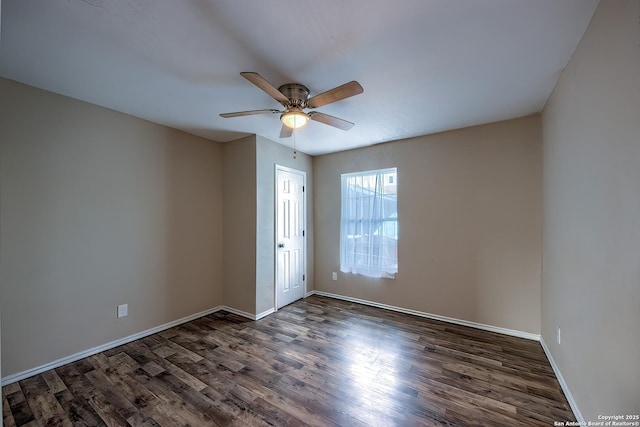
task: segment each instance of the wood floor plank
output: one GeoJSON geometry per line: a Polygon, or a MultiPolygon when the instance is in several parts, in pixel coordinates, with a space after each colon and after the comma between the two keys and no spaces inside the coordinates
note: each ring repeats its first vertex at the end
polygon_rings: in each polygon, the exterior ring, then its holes
{"type": "Polygon", "coordinates": [[[44,393],[36,396],[28,400],[30,406],[34,414],[35,419],[41,421],[43,424],[48,425],[63,426],[68,427],[73,425],[69,419],[65,411],[56,399],[54,395],[48,393],[44,393]]]}
{"type": "Polygon", "coordinates": [[[3,389],[2,398],[2,412],[3,426],[6,427],[10,426],[11,427],[15,427],[16,423],[14,418],[10,407],[5,395],[4,391],[3,389]]]}
{"type": "MultiPolygon", "coordinates": [[[[103,422],[110,427],[114,426],[125,427],[128,425],[126,418],[121,415],[118,407],[112,404],[111,400],[105,394],[103,390],[93,390],[87,397],[88,402],[93,409],[100,417],[103,422]]],[[[135,415],[134,411],[130,416],[135,415]]]]}
{"type": "Polygon", "coordinates": [[[88,396],[74,397],[72,393],[67,389],[55,394],[57,400],[66,413],[69,419],[74,425],[79,427],[86,426],[92,426],[101,427],[106,425],[100,417],[95,411],[88,400],[88,396]]]}
{"type": "Polygon", "coordinates": [[[200,400],[204,398],[201,394],[199,399],[186,384],[182,383],[179,387],[175,382],[169,382],[165,378],[171,374],[165,374],[161,377],[151,376],[141,368],[129,375],[151,392],[158,396],[163,402],[153,407],[153,411],[158,411],[163,415],[172,418],[177,425],[208,426],[224,426],[227,421],[231,420],[231,417],[226,414],[219,414],[216,412],[208,410],[203,410],[205,407],[200,400]]]}
{"type": "Polygon", "coordinates": [[[50,370],[45,372],[41,375],[43,379],[46,383],[51,393],[54,394],[58,393],[66,389],[66,386],[55,371],[56,370],[50,370]]]}
{"type": "Polygon", "coordinates": [[[259,321],[250,321],[232,313],[218,312],[3,387],[2,392],[2,416],[5,427],[56,425],[91,426],[284,426],[488,426],[524,426],[553,425],[554,421],[575,420],[546,356],[537,342],[314,295],[288,306],[259,321]]]}
{"type": "Polygon", "coordinates": [[[3,393],[3,413],[5,407],[9,407],[10,413],[7,417],[3,416],[5,419],[10,417],[13,418],[14,423],[19,426],[27,424],[35,420],[35,416],[26,399],[21,389],[9,394],[3,393]],[[6,399],[6,406],[4,402],[6,399]]]}

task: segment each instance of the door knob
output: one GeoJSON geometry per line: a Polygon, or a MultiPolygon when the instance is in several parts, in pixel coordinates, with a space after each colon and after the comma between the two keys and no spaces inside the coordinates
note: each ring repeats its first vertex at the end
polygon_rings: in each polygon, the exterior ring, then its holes
{"type": "Polygon", "coordinates": [[[285,247],[284,243],[278,243],[277,247],[279,248],[283,248],[285,247]]]}

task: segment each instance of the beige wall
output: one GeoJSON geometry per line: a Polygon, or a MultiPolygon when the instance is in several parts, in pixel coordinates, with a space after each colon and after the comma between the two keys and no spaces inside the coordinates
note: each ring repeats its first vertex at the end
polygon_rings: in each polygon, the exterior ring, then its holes
{"type": "MultiPolygon", "coordinates": [[[[276,164],[299,169],[307,172],[307,181],[309,190],[312,177],[312,158],[299,152],[296,159],[292,159],[292,150],[260,136],[255,135],[224,144],[224,304],[251,315],[257,315],[274,308],[274,290],[275,282],[274,259],[275,226],[274,211],[275,196],[274,177],[276,164]]],[[[308,271],[313,272],[313,238],[311,232],[307,241],[308,261],[308,271]]],[[[309,199],[308,210],[308,222],[313,225],[312,204],[309,199]]],[[[311,290],[312,281],[308,285],[311,290]]]]}
{"type": "Polygon", "coordinates": [[[256,315],[274,308],[275,264],[275,164],[285,166],[306,172],[307,225],[306,229],[307,283],[307,291],[311,291],[313,287],[313,200],[311,196],[313,192],[313,176],[312,157],[299,152],[293,160],[293,149],[259,136],[258,136],[256,145],[257,157],[257,220],[256,253],[257,257],[256,270],[256,315]]]}
{"type": "Polygon", "coordinates": [[[257,211],[256,174],[256,136],[250,136],[227,143],[223,145],[224,161],[224,176],[223,180],[224,194],[223,208],[224,212],[224,281],[224,304],[232,308],[251,314],[256,314],[256,215],[257,211]]]}
{"type": "Polygon", "coordinates": [[[538,115],[529,117],[400,141],[314,158],[315,189],[315,289],[444,316],[537,334],[540,330],[541,204],[541,150],[540,121],[538,115]],[[398,168],[399,272],[395,280],[373,279],[339,272],[340,174],[394,166],[398,168]],[[331,281],[331,272],[338,272],[338,281],[331,281]]]}
{"type": "Polygon", "coordinates": [[[0,79],[0,272],[0,293],[2,309],[2,341],[3,375],[10,375],[218,305],[222,303],[222,154],[219,144],[109,110],[6,80],[0,79]],[[129,317],[116,319],[116,305],[129,303],[129,317]]]}
{"type": "Polygon", "coordinates": [[[597,415],[640,414],[640,196],[640,8],[638,0],[605,0],[600,3],[581,42],[561,77],[543,113],[544,169],[544,226],[542,298],[542,334],[586,421],[597,421],[597,415]],[[556,327],[562,330],[562,345],[556,343],[556,327]]]}

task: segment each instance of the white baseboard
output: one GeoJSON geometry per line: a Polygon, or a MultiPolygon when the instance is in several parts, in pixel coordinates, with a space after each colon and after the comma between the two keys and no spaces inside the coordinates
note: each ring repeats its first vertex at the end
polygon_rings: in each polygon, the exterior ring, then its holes
{"type": "Polygon", "coordinates": [[[222,310],[227,310],[227,307],[219,306],[214,308],[197,313],[148,329],[132,335],[109,342],[59,359],[34,368],[4,377],[0,380],[3,386],[13,383],[44,372],[79,360],[96,354],[131,342],[199,318],[216,312],[222,310]]]}
{"type": "Polygon", "coordinates": [[[267,316],[275,312],[276,311],[275,308],[272,308],[265,311],[254,316],[256,318],[253,320],[258,320],[267,316]]]}
{"type": "Polygon", "coordinates": [[[256,315],[227,306],[217,306],[217,307],[175,320],[153,328],[119,339],[61,358],[43,365],[1,378],[0,383],[3,386],[40,374],[44,372],[64,365],[131,342],[145,337],[188,322],[219,311],[226,311],[251,320],[257,320],[267,316],[276,310],[272,308],[256,315]]]}
{"type": "Polygon", "coordinates": [[[220,309],[237,315],[255,321],[267,316],[275,312],[274,308],[269,309],[261,313],[255,315],[250,313],[227,306],[222,306],[220,309]]]}
{"type": "Polygon", "coordinates": [[[227,306],[217,306],[217,307],[187,316],[180,319],[157,326],[126,337],[109,342],[53,361],[40,366],[17,373],[9,375],[0,379],[0,384],[4,386],[42,373],[96,354],[131,342],[165,330],[183,324],[201,317],[221,311],[226,311],[246,318],[250,320],[258,320],[276,311],[273,308],[256,315],[227,306]]]}
{"type": "Polygon", "coordinates": [[[227,306],[221,306],[220,310],[222,311],[226,311],[233,314],[252,320],[256,320],[256,315],[231,307],[227,306]]]}
{"type": "Polygon", "coordinates": [[[313,295],[318,295],[376,307],[403,313],[445,322],[460,325],[516,337],[523,338],[536,341],[540,341],[540,335],[511,329],[478,323],[449,317],[429,313],[375,302],[321,291],[315,290],[307,293],[306,297],[313,295]]]}
{"type": "MultiPolygon", "coordinates": [[[[227,306],[218,306],[141,332],[101,345],[91,348],[34,368],[1,378],[2,385],[10,384],[41,373],[113,348],[145,337],[213,313],[223,310],[254,321],[267,316],[276,310],[272,308],[256,315],[227,306]]],[[[394,311],[479,329],[522,338],[540,341],[540,335],[462,320],[375,302],[321,291],[314,290],[306,293],[305,298],[314,294],[394,311]]],[[[573,410],[575,405],[560,374],[552,360],[547,348],[543,345],[553,367],[566,394],[570,404],[573,410]]],[[[576,417],[581,416],[576,406],[574,411],[576,417]]]]}
{"type": "Polygon", "coordinates": [[[574,398],[559,368],[555,362],[550,350],[546,344],[543,338],[541,336],[540,342],[545,353],[565,395],[573,413],[580,425],[586,425],[585,419],[582,415],[574,398]]]}

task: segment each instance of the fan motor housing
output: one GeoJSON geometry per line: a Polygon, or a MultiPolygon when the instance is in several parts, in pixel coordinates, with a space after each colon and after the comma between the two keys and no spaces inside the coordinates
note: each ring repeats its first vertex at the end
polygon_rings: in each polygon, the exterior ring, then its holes
{"type": "Polygon", "coordinates": [[[291,105],[294,106],[304,107],[310,93],[308,88],[302,84],[294,83],[290,83],[282,85],[277,89],[286,96],[291,101],[291,105]]]}

